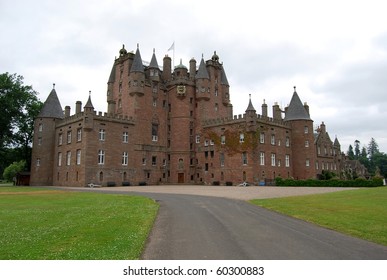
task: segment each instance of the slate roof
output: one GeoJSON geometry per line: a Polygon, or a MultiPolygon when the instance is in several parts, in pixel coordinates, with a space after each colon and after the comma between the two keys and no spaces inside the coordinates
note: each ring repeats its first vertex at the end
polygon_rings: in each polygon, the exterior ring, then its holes
{"type": "Polygon", "coordinates": [[[207,69],[206,70],[206,65],[204,61],[203,57],[202,57],[197,73],[195,78],[198,79],[209,79],[209,75],[207,69]]]}
{"type": "Polygon", "coordinates": [[[85,104],[84,108],[90,108],[94,109],[94,107],[91,101],[91,92],[89,92],[89,97],[86,104],[85,104]]]}
{"type": "Polygon", "coordinates": [[[159,69],[159,64],[158,66],[157,60],[155,54],[155,50],[153,50],[153,53],[150,64],[149,63],[149,68],[155,68],[159,69]]]}
{"type": "Polygon", "coordinates": [[[288,107],[286,111],[284,121],[301,120],[311,120],[311,119],[308,113],[304,107],[296,91],[294,91],[292,98],[288,107]]]}
{"type": "Polygon", "coordinates": [[[251,111],[257,112],[256,111],[253,105],[252,104],[251,100],[251,96],[250,94],[250,98],[248,106],[246,110],[246,112],[251,111]]]}
{"type": "Polygon", "coordinates": [[[140,53],[139,48],[138,46],[134,57],[134,58],[132,66],[130,72],[144,72],[144,67],[142,63],[142,59],[140,53]]]}
{"type": "Polygon", "coordinates": [[[53,88],[43,105],[43,107],[38,116],[40,118],[56,118],[63,119],[64,117],[63,109],[62,108],[56,92],[54,87],[53,88]]]}
{"type": "Polygon", "coordinates": [[[115,63],[113,63],[113,65],[109,78],[108,83],[113,83],[115,81],[116,71],[115,63]]]}
{"type": "Polygon", "coordinates": [[[221,84],[229,86],[229,85],[224,69],[222,65],[221,74],[221,84]]]}

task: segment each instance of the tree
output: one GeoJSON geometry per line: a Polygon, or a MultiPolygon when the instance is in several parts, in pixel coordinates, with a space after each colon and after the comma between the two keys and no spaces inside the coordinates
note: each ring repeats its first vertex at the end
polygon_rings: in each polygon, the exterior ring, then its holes
{"type": "Polygon", "coordinates": [[[353,160],[355,157],[352,145],[349,145],[349,149],[348,150],[347,155],[350,160],[353,160]]]}
{"type": "Polygon", "coordinates": [[[25,170],[26,165],[26,161],[24,160],[20,160],[22,161],[12,163],[12,164],[5,168],[4,172],[3,173],[3,177],[8,181],[14,181],[13,178],[16,177],[17,173],[18,173],[25,170]]]}
{"type": "Polygon", "coordinates": [[[375,155],[381,152],[379,152],[379,147],[375,139],[373,138],[372,137],[368,145],[367,150],[368,155],[371,160],[374,156],[375,155]]]}
{"type": "Polygon", "coordinates": [[[356,160],[357,159],[360,157],[360,142],[359,140],[355,140],[354,145],[355,143],[355,150],[354,154],[356,160]]]}
{"type": "Polygon", "coordinates": [[[33,121],[40,111],[43,104],[38,100],[36,91],[30,86],[23,84],[23,77],[15,74],[10,74],[7,72],[0,75],[0,110],[1,114],[0,123],[0,173],[10,163],[24,158],[30,166],[31,148],[33,133],[33,121]],[[13,149],[19,149],[20,147],[23,152],[20,158],[10,158],[8,152],[13,149]],[[5,162],[5,158],[11,161],[5,162]]]}

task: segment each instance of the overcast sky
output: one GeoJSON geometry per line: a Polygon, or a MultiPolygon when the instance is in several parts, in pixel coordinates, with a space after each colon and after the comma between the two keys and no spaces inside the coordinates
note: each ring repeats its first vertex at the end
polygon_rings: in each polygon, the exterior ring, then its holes
{"type": "Polygon", "coordinates": [[[123,43],[128,51],[134,51],[138,42],[143,60],[150,61],[154,47],[160,67],[165,54],[174,55],[168,49],[175,41],[175,66],[181,58],[186,67],[193,56],[199,64],[202,54],[205,60],[210,59],[215,50],[223,63],[230,86],[230,92],[235,114],[243,114],[247,107],[250,93],[257,113],[261,113],[261,105],[264,99],[270,108],[276,101],[284,108],[291,100],[294,85],[302,101],[308,103],[315,127],[324,121],[332,140],[337,136],[345,153],[356,139],[366,146],[374,136],[381,151],[387,152],[387,5],[380,1],[329,1],[259,1],[161,0],[112,0],[108,1],[88,0],[51,1],[47,0],[0,0],[0,72],[16,73],[25,77],[24,82],[39,92],[39,98],[44,102],[55,83],[62,107],[70,105],[74,111],[77,99],[85,104],[90,89],[96,111],[107,111],[106,96],[107,82],[113,62],[123,43]]]}

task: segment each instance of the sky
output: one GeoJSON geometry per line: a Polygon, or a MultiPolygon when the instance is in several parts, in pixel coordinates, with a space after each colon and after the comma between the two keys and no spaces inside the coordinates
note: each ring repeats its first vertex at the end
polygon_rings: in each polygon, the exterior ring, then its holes
{"type": "Polygon", "coordinates": [[[215,50],[223,64],[230,86],[230,93],[235,115],[244,113],[249,103],[249,93],[257,113],[261,113],[261,106],[264,100],[270,108],[277,101],[283,110],[290,102],[295,86],[301,100],[308,103],[315,128],[324,122],[332,141],[337,136],[343,152],[358,139],[361,146],[368,145],[372,136],[379,145],[380,151],[387,153],[387,21],[385,1],[368,0],[364,1],[328,0],[321,1],[247,0],[232,1],[200,0],[191,1],[177,0],[105,0],[68,0],[64,1],[44,0],[0,0],[0,73],[15,73],[24,77],[24,83],[33,87],[41,101],[45,101],[55,82],[55,88],[63,107],[69,105],[74,113],[76,100],[86,103],[90,90],[95,111],[107,112],[106,96],[108,79],[115,58],[124,44],[127,51],[135,51],[138,43],[143,61],[150,61],[154,49],[160,67],[165,55],[173,56],[173,52],[167,50],[175,43],[174,64],[181,62],[188,67],[190,58],[195,58],[198,66],[202,55],[205,60],[210,59],[215,50]]]}

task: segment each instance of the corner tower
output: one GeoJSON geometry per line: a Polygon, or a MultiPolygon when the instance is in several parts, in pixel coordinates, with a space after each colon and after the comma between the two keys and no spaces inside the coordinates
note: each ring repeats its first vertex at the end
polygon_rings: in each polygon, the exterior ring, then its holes
{"type": "Polygon", "coordinates": [[[289,105],[285,110],[285,116],[284,121],[289,123],[292,129],[291,136],[292,158],[293,158],[291,163],[293,170],[293,177],[296,179],[307,179],[316,177],[315,163],[316,161],[316,153],[314,147],[313,119],[311,119],[308,111],[302,103],[296,91],[296,87],[294,87],[294,92],[289,105]]]}
{"type": "Polygon", "coordinates": [[[34,122],[34,131],[33,146],[31,163],[31,177],[30,184],[32,185],[49,186],[53,184],[53,171],[52,166],[54,165],[55,151],[55,146],[56,142],[62,139],[55,139],[56,121],[64,118],[63,110],[59,101],[55,88],[55,84],[53,84],[53,88],[46,100],[41,111],[34,122]]]}

